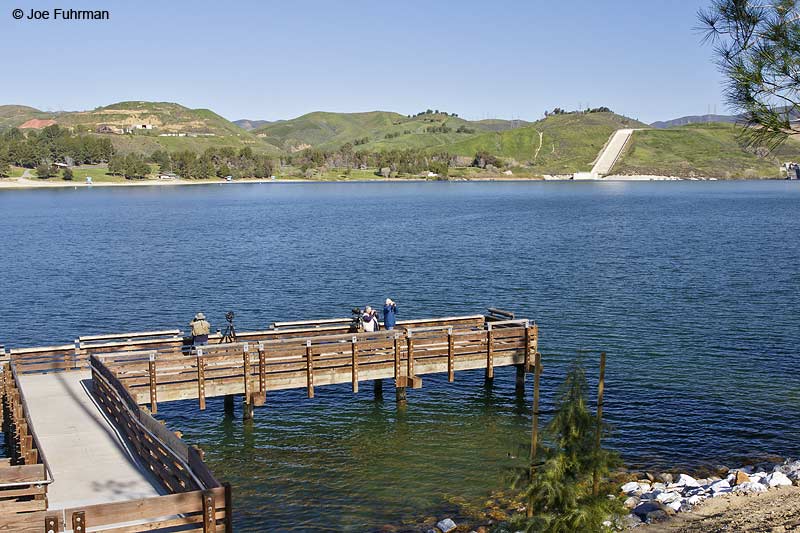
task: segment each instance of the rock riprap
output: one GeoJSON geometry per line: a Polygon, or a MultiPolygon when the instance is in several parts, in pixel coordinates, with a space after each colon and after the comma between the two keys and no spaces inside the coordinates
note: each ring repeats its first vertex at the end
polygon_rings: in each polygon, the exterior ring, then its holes
{"type": "Polygon", "coordinates": [[[696,505],[709,498],[723,497],[729,494],[754,494],[766,492],[770,489],[795,484],[800,486],[800,460],[794,461],[788,460],[780,464],[765,464],[754,467],[750,466],[728,470],[725,478],[715,476],[698,480],[687,474],[673,475],[669,474],[647,475],[642,479],[625,483],[620,489],[626,498],[623,504],[631,511],[631,515],[643,522],[654,522],[666,519],[677,512],[689,512],[696,505]]]}

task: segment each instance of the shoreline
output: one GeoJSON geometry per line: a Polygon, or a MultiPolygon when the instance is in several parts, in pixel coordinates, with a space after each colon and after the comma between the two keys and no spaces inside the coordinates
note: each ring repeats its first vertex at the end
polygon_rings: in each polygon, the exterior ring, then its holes
{"type": "Polygon", "coordinates": [[[584,183],[615,182],[683,181],[788,181],[777,178],[751,179],[684,178],[672,176],[638,175],[625,176],[613,175],[606,178],[586,180],[580,179],[576,180],[563,176],[525,177],[514,177],[456,178],[448,180],[433,180],[422,178],[394,178],[323,180],[300,178],[270,179],[242,179],[228,182],[223,180],[157,180],[153,179],[130,181],[103,181],[91,183],[59,180],[43,180],[23,178],[0,178],[0,190],[60,189],[65,188],[122,187],[173,187],[199,185],[266,184],[306,183],[387,183],[470,182],[550,182],[554,181],[584,183]]]}

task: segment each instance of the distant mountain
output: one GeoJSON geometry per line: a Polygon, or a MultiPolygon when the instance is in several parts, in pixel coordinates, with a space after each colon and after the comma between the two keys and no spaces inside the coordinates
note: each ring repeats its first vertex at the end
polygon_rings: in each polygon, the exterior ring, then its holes
{"type": "Polygon", "coordinates": [[[739,123],[740,117],[736,115],[725,115],[705,114],[707,115],[687,116],[665,121],[658,121],[651,124],[652,128],[662,129],[693,124],[714,123],[739,123]]]}
{"type": "Polygon", "coordinates": [[[235,124],[244,130],[249,131],[274,123],[274,121],[260,120],[255,120],[241,119],[233,121],[233,124],[235,124]]]}

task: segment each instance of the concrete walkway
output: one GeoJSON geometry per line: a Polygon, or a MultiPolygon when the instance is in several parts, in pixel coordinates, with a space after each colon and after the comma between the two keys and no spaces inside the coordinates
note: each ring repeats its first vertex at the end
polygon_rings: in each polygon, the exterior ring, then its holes
{"type": "Polygon", "coordinates": [[[635,130],[633,129],[620,129],[614,133],[603,151],[600,155],[590,173],[596,177],[600,177],[610,174],[613,167],[619,158],[625,146],[626,146],[635,130]]]}
{"type": "Polygon", "coordinates": [[[162,493],[154,479],[134,462],[112,428],[81,384],[84,379],[90,390],[90,372],[61,372],[46,374],[28,374],[19,376],[21,389],[27,403],[32,423],[55,480],[48,488],[48,509],[57,509],[157,496],[162,493]]]}

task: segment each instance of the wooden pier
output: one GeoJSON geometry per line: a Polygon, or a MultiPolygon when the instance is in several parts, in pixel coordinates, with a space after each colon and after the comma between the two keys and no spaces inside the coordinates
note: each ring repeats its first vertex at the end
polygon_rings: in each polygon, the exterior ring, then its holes
{"type": "Polygon", "coordinates": [[[518,387],[523,387],[525,374],[532,369],[538,354],[538,327],[529,321],[516,319],[511,313],[490,309],[489,314],[398,322],[396,330],[348,334],[349,319],[273,323],[268,330],[239,333],[236,343],[219,343],[219,336],[212,336],[208,345],[192,348],[178,330],[80,337],[70,344],[0,351],[4,365],[2,375],[3,430],[10,458],[0,461],[0,531],[111,531],[121,533],[140,531],[232,531],[232,496],[230,487],[219,482],[204,464],[202,451],[187,444],[154,417],[160,403],[179,400],[194,400],[202,411],[209,397],[224,396],[229,407],[235,394],[243,397],[243,417],[252,418],[256,408],[269,402],[269,392],[301,387],[312,399],[320,386],[348,383],[357,394],[363,381],[374,381],[376,394],[382,393],[382,380],[393,379],[398,402],[407,401],[406,388],[421,388],[424,375],[444,372],[452,382],[462,370],[484,369],[487,381],[493,379],[495,367],[516,365],[518,387]]]}

